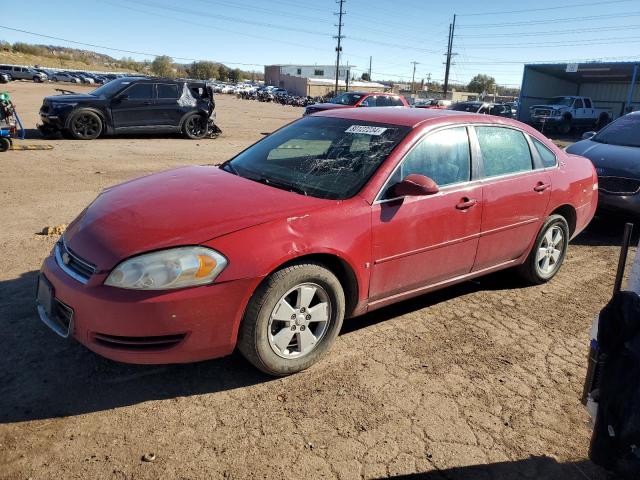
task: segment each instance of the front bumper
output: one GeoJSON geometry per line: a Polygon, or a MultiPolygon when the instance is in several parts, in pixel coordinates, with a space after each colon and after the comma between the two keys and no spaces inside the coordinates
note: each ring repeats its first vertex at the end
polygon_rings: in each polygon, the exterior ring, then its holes
{"type": "Polygon", "coordinates": [[[534,125],[558,125],[562,120],[562,116],[531,116],[531,123],[534,125]]]}
{"type": "MultiPolygon", "coordinates": [[[[191,288],[163,291],[148,292],[120,289],[103,285],[106,273],[95,273],[88,283],[84,284],[73,278],[61,269],[54,256],[50,256],[44,261],[41,272],[54,288],[55,300],[73,310],[68,335],[98,354],[107,358],[125,363],[152,364],[186,363],[229,355],[235,348],[238,327],[247,302],[260,279],[245,279],[191,288]]],[[[65,333],[52,327],[53,319],[42,318],[43,312],[39,307],[39,313],[43,321],[61,336],[65,333]]]]}
{"type": "Polygon", "coordinates": [[[599,201],[598,205],[600,210],[635,216],[640,218],[640,193],[632,195],[616,195],[604,192],[600,189],[599,194],[599,201]]]}
{"type": "Polygon", "coordinates": [[[42,124],[48,126],[46,127],[54,128],[59,130],[64,128],[64,119],[60,115],[40,112],[40,117],[42,124]]]}

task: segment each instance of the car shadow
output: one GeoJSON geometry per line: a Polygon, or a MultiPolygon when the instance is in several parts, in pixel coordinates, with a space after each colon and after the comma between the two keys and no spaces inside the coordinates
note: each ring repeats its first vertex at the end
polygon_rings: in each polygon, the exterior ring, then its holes
{"type": "Polygon", "coordinates": [[[566,480],[599,480],[614,479],[609,474],[588,460],[561,463],[550,457],[544,456],[534,456],[527,459],[505,462],[439,469],[433,470],[428,472],[394,476],[385,476],[379,478],[390,478],[394,480],[510,480],[533,479],[566,480]]]}
{"type": "Polygon", "coordinates": [[[606,213],[599,213],[592,221],[586,229],[574,239],[572,240],[572,244],[588,246],[621,246],[626,222],[634,224],[631,246],[637,246],[640,238],[640,219],[627,218],[606,213]]]}

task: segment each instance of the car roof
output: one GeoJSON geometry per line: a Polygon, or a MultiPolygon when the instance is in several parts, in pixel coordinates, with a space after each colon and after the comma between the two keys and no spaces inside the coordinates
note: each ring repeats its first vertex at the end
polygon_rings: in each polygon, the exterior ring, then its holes
{"type": "Polygon", "coordinates": [[[348,108],[332,109],[312,114],[317,116],[383,123],[405,126],[414,128],[423,123],[449,123],[462,122],[507,124],[529,132],[529,127],[519,122],[506,118],[452,110],[427,109],[375,107],[367,108],[348,108]]]}
{"type": "Polygon", "coordinates": [[[343,93],[347,93],[359,95],[379,95],[394,96],[398,96],[398,94],[387,92],[380,92],[374,91],[368,92],[370,91],[351,91],[347,92],[343,92],[343,93]]]}

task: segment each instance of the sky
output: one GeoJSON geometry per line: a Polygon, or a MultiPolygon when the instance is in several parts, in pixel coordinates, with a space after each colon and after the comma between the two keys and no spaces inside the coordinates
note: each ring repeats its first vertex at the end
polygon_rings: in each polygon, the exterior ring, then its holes
{"type": "MultiPolygon", "coordinates": [[[[369,58],[372,57],[372,80],[411,81],[415,62],[415,79],[443,81],[449,25],[456,14],[453,64],[450,77],[451,82],[467,83],[476,73],[492,75],[501,86],[520,86],[524,63],[602,60],[640,60],[640,0],[580,0],[521,2],[510,0],[444,2],[431,0],[345,0],[342,64],[355,66],[352,70],[357,76],[369,69],[369,58]]],[[[0,40],[67,46],[92,50],[118,58],[130,56],[138,60],[153,59],[155,55],[166,54],[183,64],[196,60],[213,60],[246,70],[263,71],[264,64],[334,64],[339,5],[333,0],[138,0],[62,0],[27,0],[3,5],[0,20],[0,40]],[[88,48],[73,41],[97,45],[88,48]],[[64,39],[51,39],[34,34],[64,39]]]]}

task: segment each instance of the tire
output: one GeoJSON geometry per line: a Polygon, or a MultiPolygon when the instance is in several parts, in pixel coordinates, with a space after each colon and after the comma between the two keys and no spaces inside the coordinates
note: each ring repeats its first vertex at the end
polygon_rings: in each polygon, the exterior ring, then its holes
{"type": "Polygon", "coordinates": [[[3,138],[0,138],[0,152],[5,152],[11,149],[11,141],[7,138],[3,138]]]}
{"type": "Polygon", "coordinates": [[[570,236],[568,223],[564,217],[560,215],[551,215],[544,223],[536,239],[533,247],[527,259],[519,269],[519,274],[524,280],[531,284],[540,284],[548,282],[556,275],[565,259],[570,236]],[[561,234],[561,238],[556,236],[561,234]]]}
{"type": "Polygon", "coordinates": [[[345,309],[345,298],[343,288],[335,275],[321,264],[313,263],[298,263],[281,269],[269,276],[258,288],[250,300],[239,330],[238,347],[243,356],[256,367],[269,375],[284,376],[304,370],[314,364],[330,349],[342,326],[345,309]],[[320,318],[326,318],[326,321],[319,321],[320,318]]]}
{"type": "Polygon", "coordinates": [[[604,113],[602,113],[599,117],[597,122],[596,125],[596,129],[599,130],[609,124],[611,120],[608,114],[604,113]]]}
{"type": "Polygon", "coordinates": [[[207,119],[202,115],[195,113],[191,114],[184,120],[182,129],[185,137],[189,139],[195,140],[204,138],[206,136],[208,127],[207,123],[207,119]]]}
{"type": "Polygon", "coordinates": [[[40,77],[36,76],[34,76],[33,79],[34,82],[37,83],[42,83],[43,81],[40,77]]]}
{"type": "Polygon", "coordinates": [[[92,140],[97,138],[101,135],[103,128],[103,123],[101,117],[95,112],[88,110],[79,110],[78,112],[74,113],[69,123],[69,132],[74,139],[83,140],[92,140]]]}
{"type": "Polygon", "coordinates": [[[571,131],[572,125],[572,121],[570,117],[566,117],[568,118],[563,118],[563,120],[559,123],[557,128],[559,133],[565,135],[570,133],[571,131]]]}

